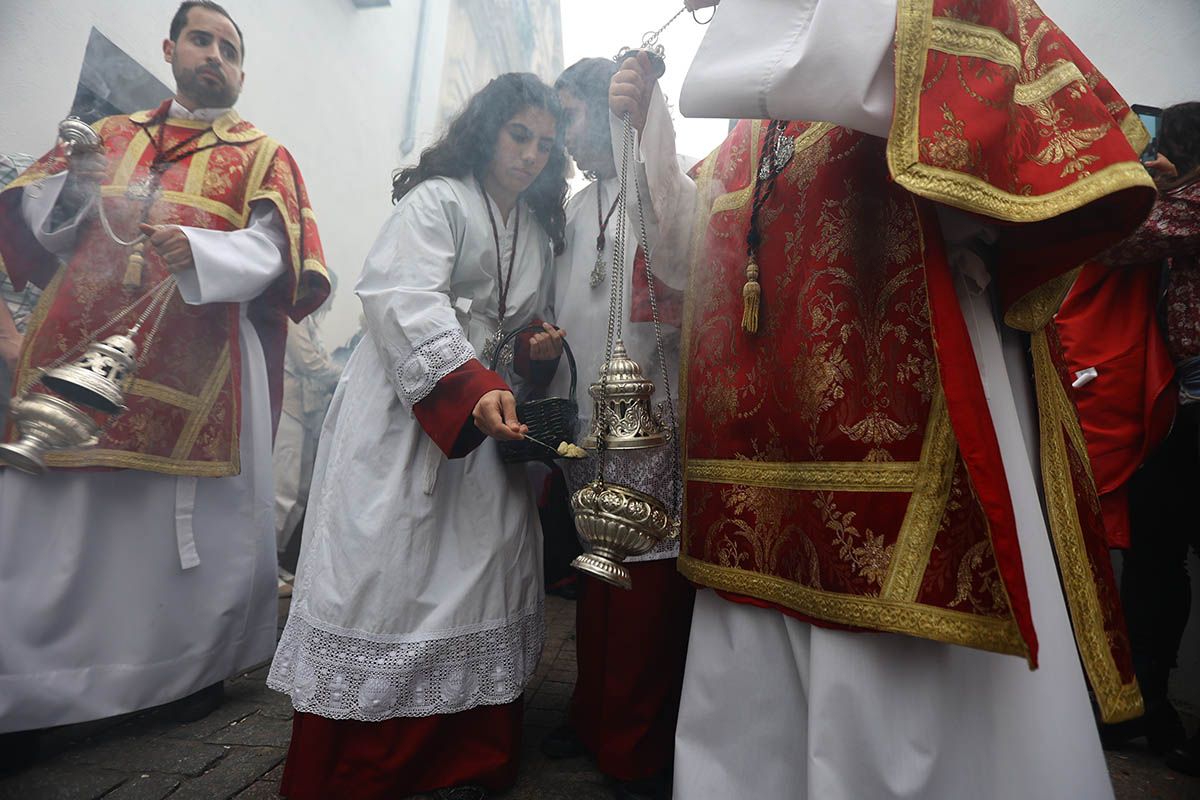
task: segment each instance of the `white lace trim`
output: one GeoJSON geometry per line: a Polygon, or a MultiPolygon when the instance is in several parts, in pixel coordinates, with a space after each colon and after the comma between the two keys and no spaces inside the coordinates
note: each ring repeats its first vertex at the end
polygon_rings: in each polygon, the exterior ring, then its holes
{"type": "Polygon", "coordinates": [[[410,407],[416,404],[430,394],[440,380],[476,356],[476,352],[461,330],[455,327],[436,332],[416,344],[408,358],[394,366],[396,382],[400,392],[410,407]]]}
{"type": "Polygon", "coordinates": [[[289,618],[268,675],[267,686],[290,696],[295,710],[328,718],[376,721],[397,717],[418,717],[455,713],[483,705],[505,704],[519,698],[535,669],[546,637],[542,603],[505,625],[440,639],[403,643],[378,641],[326,631],[294,610],[289,618]]]}

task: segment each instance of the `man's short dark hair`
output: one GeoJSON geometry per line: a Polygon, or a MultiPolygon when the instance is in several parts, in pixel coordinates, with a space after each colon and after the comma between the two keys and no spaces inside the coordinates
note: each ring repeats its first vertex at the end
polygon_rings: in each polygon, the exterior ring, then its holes
{"type": "Polygon", "coordinates": [[[227,18],[234,27],[239,37],[241,50],[241,57],[244,62],[245,48],[244,36],[241,29],[225,8],[211,0],[185,0],[180,5],[171,22],[169,32],[169,39],[173,42],[178,42],[179,37],[186,25],[189,11],[196,7],[210,10],[227,18]]]}

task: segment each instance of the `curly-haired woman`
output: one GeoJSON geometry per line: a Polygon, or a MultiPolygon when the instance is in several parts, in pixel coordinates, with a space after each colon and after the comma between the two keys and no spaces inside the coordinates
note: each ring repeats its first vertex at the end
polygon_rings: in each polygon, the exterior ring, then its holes
{"type": "Polygon", "coordinates": [[[290,616],[270,671],[269,685],[290,695],[297,712],[281,791],[289,798],[389,798],[433,791],[452,798],[475,798],[513,783],[520,740],[523,689],[535,668],[544,638],[540,529],[536,506],[522,466],[502,464],[495,440],[521,439],[511,384],[553,374],[563,332],[552,328],[520,342],[512,364],[494,372],[481,363],[497,336],[547,317],[552,295],[552,258],[563,247],[565,166],[560,107],[554,92],[531,74],[507,74],[496,78],[472,98],[441,139],[394,179],[394,211],[368,257],[356,290],[365,312],[367,334],[345,367],[322,432],[290,616]]]}

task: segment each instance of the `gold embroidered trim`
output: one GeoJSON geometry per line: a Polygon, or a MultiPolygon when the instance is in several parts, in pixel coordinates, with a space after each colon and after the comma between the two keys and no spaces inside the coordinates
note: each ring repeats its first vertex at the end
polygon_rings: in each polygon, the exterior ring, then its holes
{"type": "Polygon", "coordinates": [[[1014,102],[1023,105],[1031,105],[1044,100],[1076,81],[1086,83],[1085,77],[1076,65],[1072,62],[1063,60],[1059,62],[1041,77],[1027,83],[1018,83],[1014,88],[1014,102]]]}
{"type": "Polygon", "coordinates": [[[1120,122],[1120,127],[1135,153],[1141,154],[1150,142],[1151,137],[1137,114],[1129,110],[1120,122]]]}
{"type": "MultiPolygon", "coordinates": [[[[236,210],[226,204],[203,196],[172,190],[165,190],[160,193],[160,198],[164,201],[201,210],[222,218],[237,227],[244,227],[244,220],[236,210]]],[[[126,197],[127,185],[114,183],[101,187],[101,194],[105,197],[126,197]]]]}
{"type": "MultiPolygon", "coordinates": [[[[236,110],[231,109],[211,123],[212,131],[223,141],[236,144],[247,143],[265,137],[265,133],[252,126],[241,132],[237,133],[231,132],[232,128],[243,122],[236,110]]],[[[167,121],[170,126],[196,130],[210,127],[210,123],[200,120],[168,117],[167,121]]],[[[129,119],[135,123],[144,124],[150,121],[158,108],[139,111],[129,115],[129,119]]]]}
{"type": "Polygon", "coordinates": [[[932,549],[950,496],[956,460],[957,444],[949,418],[944,394],[939,388],[931,406],[920,461],[920,469],[879,595],[885,600],[912,603],[916,602],[932,549]]]}
{"type": "MultiPolygon", "coordinates": [[[[748,159],[749,173],[747,185],[740,189],[717,196],[702,216],[705,222],[700,232],[707,230],[707,219],[716,214],[739,209],[749,203],[754,189],[755,182],[753,177],[757,171],[760,154],[762,121],[756,119],[751,123],[750,138],[750,155],[748,159]]],[[[714,153],[712,157],[713,168],[718,155],[714,153]]],[[[713,170],[709,169],[709,181],[713,170]]],[[[703,203],[697,204],[702,207],[703,203]]]]}
{"type": "Polygon", "coordinates": [[[768,462],[744,460],[690,459],[687,464],[686,480],[710,483],[745,485],[796,491],[878,491],[912,492],[918,481],[919,464],[915,462],[768,462]]]}
{"type": "Polygon", "coordinates": [[[1018,299],[1004,315],[1005,324],[1018,330],[1030,333],[1042,330],[1052,319],[1057,312],[1081,270],[1076,268],[1041,284],[1018,299]]]}
{"type": "Polygon", "coordinates": [[[933,19],[929,48],[956,56],[982,58],[997,64],[1019,70],[1022,64],[1020,48],[996,29],[959,20],[938,17],[933,19]]]}
{"type": "Polygon", "coordinates": [[[183,191],[186,195],[203,196],[203,189],[209,166],[209,161],[214,150],[206,149],[198,152],[190,158],[188,172],[183,191]]]}
{"type": "MultiPolygon", "coordinates": [[[[1071,428],[1079,428],[1075,412],[1052,363],[1045,331],[1040,330],[1031,335],[1035,378],[1039,399],[1042,475],[1052,537],[1080,655],[1104,722],[1116,722],[1134,718],[1143,713],[1143,703],[1136,679],[1127,684],[1122,683],[1108,639],[1094,577],[1084,542],[1065,444],[1061,434],[1066,430],[1074,448],[1082,444],[1082,431],[1077,438],[1071,428]]],[[[1076,453],[1087,462],[1086,448],[1076,453]]]]}
{"type": "Polygon", "coordinates": [[[914,164],[902,174],[895,175],[895,179],[909,190],[924,197],[973,212],[1012,222],[1035,222],[1068,213],[1101,198],[1125,189],[1141,186],[1152,188],[1153,182],[1145,168],[1136,162],[1118,162],[1078,181],[1048,193],[1034,196],[1011,194],[973,176],[923,164],[914,164]]]}
{"type": "Polygon", "coordinates": [[[177,390],[156,382],[135,378],[130,387],[129,394],[141,396],[194,412],[200,406],[200,397],[177,390]]]}
{"type": "Polygon", "coordinates": [[[956,611],[909,603],[845,595],[813,589],[783,579],[728,567],[721,567],[681,554],[678,560],[679,571],[690,580],[713,588],[764,599],[814,618],[838,624],[896,633],[1010,655],[1024,656],[1024,646],[1012,619],[989,618],[956,611]]]}
{"type": "Polygon", "coordinates": [[[217,364],[202,390],[198,399],[197,408],[192,412],[182,430],[172,453],[172,458],[182,460],[190,454],[202,427],[207,422],[213,406],[230,373],[231,367],[230,351],[228,341],[218,357],[217,364]]]}
{"type": "MultiPolygon", "coordinates": [[[[63,468],[96,467],[94,466],[132,469],[169,475],[203,477],[224,477],[239,474],[239,466],[236,460],[218,462],[202,461],[178,461],[165,456],[153,456],[140,453],[108,449],[90,448],[84,450],[48,453],[45,460],[49,466],[63,468]]],[[[238,453],[236,447],[233,452],[238,453]]]]}
{"type": "MultiPolygon", "coordinates": [[[[704,251],[703,243],[707,232],[711,209],[706,202],[720,149],[718,148],[701,163],[695,179],[697,197],[689,256],[689,265],[680,336],[679,396],[678,415],[681,467],[685,476],[689,467],[687,440],[687,418],[689,387],[690,340],[693,327],[696,274],[708,266],[700,264],[704,251]]],[[[685,551],[690,534],[688,522],[688,482],[685,478],[682,485],[681,504],[681,548],[685,551]]]]}
{"type": "MultiPolygon", "coordinates": [[[[966,47],[968,40],[980,49],[995,50],[993,54],[977,53],[1003,64],[1012,58],[1012,50],[1005,49],[991,36],[982,34],[988,29],[962,22],[942,19],[933,20],[933,0],[899,0],[895,51],[896,95],[892,125],[887,144],[888,166],[895,180],[906,189],[926,198],[972,212],[1011,222],[1035,222],[1072,211],[1100,198],[1121,190],[1140,186],[1153,189],[1154,185],[1146,170],[1137,162],[1120,162],[1047,194],[1028,196],[1007,192],[971,175],[921,163],[919,128],[920,96],[924,79],[927,56],[936,28],[944,46],[966,47]]],[[[1018,51],[1015,67],[1021,65],[1018,51]]]]}
{"type": "MultiPolygon", "coordinates": [[[[250,203],[255,199],[259,199],[263,183],[267,172],[279,147],[278,143],[272,140],[268,140],[257,150],[246,181],[245,202],[244,212],[248,215],[250,203]]],[[[282,217],[286,223],[288,218],[280,196],[272,192],[278,200],[282,217]]]]}
{"type": "Polygon", "coordinates": [[[135,135],[128,145],[119,162],[110,182],[102,188],[102,196],[112,196],[104,191],[108,186],[119,185],[121,189],[120,195],[124,196],[125,189],[133,175],[145,151],[151,145],[148,132],[145,136],[135,135]]]}

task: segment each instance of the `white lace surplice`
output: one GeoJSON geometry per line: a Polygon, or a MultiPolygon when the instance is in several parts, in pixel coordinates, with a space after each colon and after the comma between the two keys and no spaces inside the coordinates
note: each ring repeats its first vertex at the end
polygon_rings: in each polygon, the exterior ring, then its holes
{"type": "MultiPolygon", "coordinates": [[[[356,290],[363,303],[368,332],[347,363],[327,415],[318,450],[291,613],[270,672],[268,685],[291,696],[295,709],[331,718],[372,721],[458,712],[481,705],[507,703],[520,696],[537,663],[543,640],[541,534],[535,502],[522,466],[501,464],[495,441],[489,439],[464,459],[447,460],[410,411],[446,375],[476,355],[495,329],[497,316],[496,251],[483,195],[474,183],[441,178],[422,182],[398,203],[372,250],[356,290]]],[[[553,283],[549,239],[526,208],[522,208],[505,328],[508,332],[536,317],[549,318],[553,283]]],[[[505,270],[514,233],[515,210],[499,233],[505,270]]]]}

